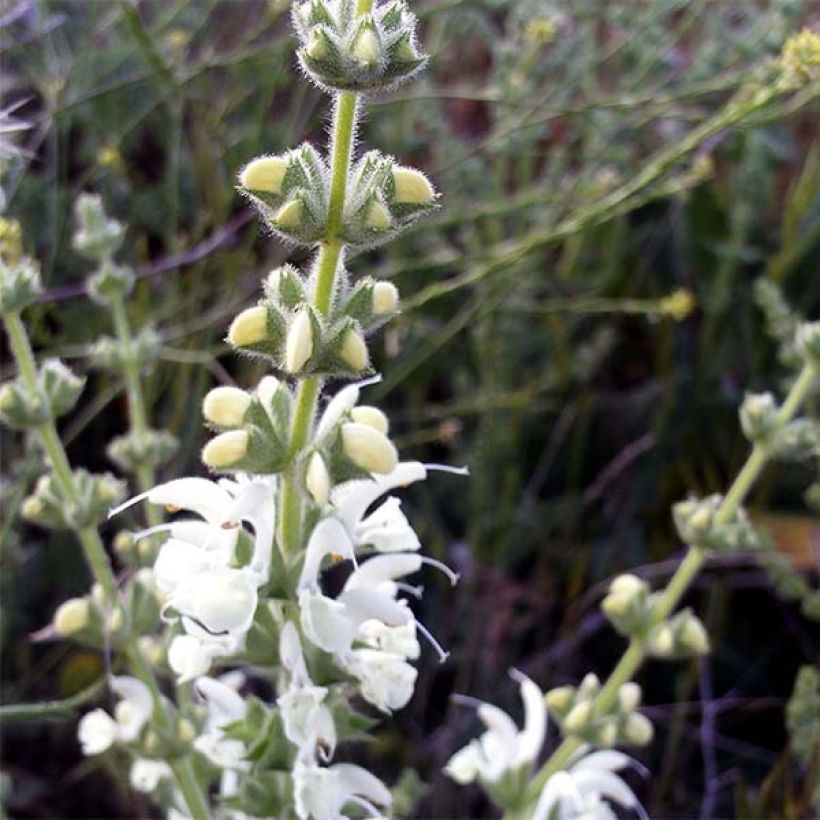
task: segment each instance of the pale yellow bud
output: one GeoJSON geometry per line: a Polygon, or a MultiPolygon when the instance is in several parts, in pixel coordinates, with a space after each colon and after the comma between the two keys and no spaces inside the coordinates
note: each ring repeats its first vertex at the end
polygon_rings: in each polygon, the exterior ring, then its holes
{"type": "Polygon", "coordinates": [[[179,739],[185,743],[191,743],[196,738],[197,734],[196,729],[189,719],[181,718],[178,723],[177,732],[179,739]]]}
{"type": "Polygon", "coordinates": [[[644,590],[646,585],[644,581],[634,575],[628,574],[623,574],[616,577],[611,583],[609,588],[611,593],[622,594],[633,596],[644,590]]]}
{"type": "Polygon", "coordinates": [[[203,416],[209,423],[222,427],[238,427],[242,425],[246,413],[251,403],[251,398],[249,394],[239,388],[224,386],[212,389],[205,397],[202,408],[203,416]]]}
{"type": "Polygon", "coordinates": [[[640,705],[642,694],[640,686],[633,682],[627,682],[619,687],[618,692],[618,700],[619,708],[623,713],[632,712],[640,705]]]}
{"type": "Polygon", "coordinates": [[[435,192],[427,177],[416,169],[398,166],[393,169],[392,175],[394,186],[394,192],[393,201],[401,204],[420,205],[430,205],[436,200],[435,192]]]}
{"type": "Polygon", "coordinates": [[[246,189],[277,194],[281,193],[284,178],[288,165],[287,158],[272,156],[264,156],[253,160],[242,169],[239,178],[240,185],[246,189]]]}
{"type": "Polygon", "coordinates": [[[696,616],[692,616],[685,619],[681,626],[679,634],[679,639],[684,646],[695,654],[705,654],[709,652],[710,647],[708,635],[701,621],[696,616]]]}
{"type": "Polygon", "coordinates": [[[703,505],[693,513],[689,520],[689,523],[692,528],[700,532],[707,532],[710,528],[712,524],[712,511],[705,505],[703,505]]]}
{"type": "Polygon", "coordinates": [[[361,335],[353,329],[350,329],[343,335],[339,356],[342,361],[352,370],[356,372],[360,372],[366,368],[368,364],[368,352],[366,344],[361,335]]]}
{"type": "Polygon", "coordinates": [[[377,200],[373,200],[368,207],[364,222],[365,227],[373,230],[382,231],[386,230],[391,226],[392,220],[390,213],[384,205],[377,200]]]}
{"type": "Polygon", "coordinates": [[[279,227],[286,229],[291,229],[299,227],[302,224],[304,212],[304,207],[301,200],[295,199],[287,202],[278,210],[273,219],[274,223],[279,227]]]}
{"type": "Polygon", "coordinates": [[[53,624],[56,634],[65,637],[76,633],[83,629],[89,622],[90,610],[89,602],[84,598],[71,598],[61,604],[55,613],[53,620],[53,624]]]}
{"type": "Polygon", "coordinates": [[[582,701],[574,706],[570,711],[564,721],[564,728],[567,732],[575,734],[584,730],[588,725],[592,716],[592,703],[589,701],[582,701]]]}
{"type": "Polygon", "coordinates": [[[310,42],[306,48],[306,53],[311,59],[318,60],[322,60],[328,58],[328,51],[324,36],[320,32],[315,32],[312,37],[310,42]]]}
{"type": "Polygon", "coordinates": [[[285,362],[285,369],[292,374],[300,371],[310,358],[313,353],[313,332],[311,320],[307,310],[302,310],[297,315],[289,329],[286,341],[285,362]]]}
{"type": "Polygon", "coordinates": [[[154,544],[151,538],[142,538],[137,544],[137,553],[142,560],[146,560],[152,557],[155,551],[154,544]]]}
{"type": "Polygon", "coordinates": [[[134,547],[134,539],[132,533],[126,530],[120,530],[115,536],[112,543],[114,550],[119,553],[129,552],[134,547]]]}
{"type": "Polygon", "coordinates": [[[596,741],[601,747],[608,748],[614,746],[617,740],[618,730],[617,726],[614,721],[608,720],[596,730],[596,741]]]}
{"type": "Polygon", "coordinates": [[[267,307],[263,305],[257,305],[243,311],[235,317],[229,329],[228,336],[229,343],[237,348],[257,344],[265,340],[268,335],[268,320],[267,307]]]}
{"type": "Polygon", "coordinates": [[[35,518],[44,512],[44,505],[41,499],[35,495],[25,498],[21,505],[21,513],[24,518],[35,518]]]}
{"type": "Polygon", "coordinates": [[[280,381],[271,374],[262,378],[256,389],[256,394],[259,399],[266,408],[270,406],[274,396],[280,386],[280,381]]]}
{"type": "Polygon", "coordinates": [[[125,623],[124,613],[121,608],[117,607],[111,611],[108,621],[108,627],[111,633],[119,632],[123,627],[125,623]]]}
{"type": "Polygon", "coordinates": [[[671,628],[665,624],[658,628],[652,638],[652,647],[659,653],[663,655],[670,653],[674,645],[674,637],[671,628]]]}
{"type": "Polygon", "coordinates": [[[608,615],[616,617],[621,617],[627,614],[633,600],[633,596],[623,593],[610,593],[603,601],[601,605],[602,610],[608,615]]]}
{"type": "Polygon", "coordinates": [[[389,421],[386,415],[378,408],[365,405],[354,407],[351,411],[351,416],[353,421],[371,427],[381,433],[387,435],[389,428],[389,421]]]}
{"type": "Polygon", "coordinates": [[[379,315],[393,314],[397,311],[399,303],[399,293],[397,287],[390,282],[384,281],[379,281],[374,284],[372,292],[372,309],[374,314],[379,315]]]}
{"type": "Polygon", "coordinates": [[[330,477],[323,458],[318,452],[314,452],[309,462],[306,477],[306,486],[311,496],[317,504],[324,505],[328,502],[330,490],[330,477]]]}
{"type": "Polygon", "coordinates": [[[243,430],[235,430],[220,434],[207,443],[202,452],[201,457],[204,464],[212,469],[225,469],[233,466],[247,455],[248,447],[248,433],[243,430]]]}
{"type": "Polygon", "coordinates": [[[364,65],[370,66],[375,64],[379,61],[380,53],[379,41],[372,29],[366,27],[356,39],[351,52],[353,57],[364,65]]]}
{"type": "Polygon", "coordinates": [[[624,735],[629,742],[636,745],[643,746],[647,744],[651,741],[654,734],[654,729],[652,723],[645,715],[634,713],[629,715],[624,726],[624,735]]]}
{"type": "Polygon", "coordinates": [[[341,430],[342,442],[345,454],[351,461],[362,469],[370,472],[383,474],[391,472],[396,466],[398,462],[398,454],[395,447],[386,436],[369,426],[359,423],[351,422],[343,425],[341,430]]]}
{"type": "Polygon", "coordinates": [[[165,655],[164,649],[160,641],[151,636],[140,636],[137,640],[137,646],[140,652],[152,666],[159,666],[163,662],[165,655]]]}
{"type": "Polygon", "coordinates": [[[545,702],[549,711],[553,711],[560,714],[566,711],[570,708],[574,695],[574,689],[570,686],[561,686],[553,689],[546,693],[545,698],[545,702]]]}
{"type": "Polygon", "coordinates": [[[13,388],[9,385],[3,385],[0,389],[0,410],[9,410],[14,406],[16,402],[13,388]]]}

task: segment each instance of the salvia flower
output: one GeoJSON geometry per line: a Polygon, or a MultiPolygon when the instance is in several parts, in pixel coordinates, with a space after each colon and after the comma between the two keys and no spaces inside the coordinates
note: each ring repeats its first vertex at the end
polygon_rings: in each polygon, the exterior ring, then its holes
{"type": "Polygon", "coordinates": [[[147,686],[135,678],[127,676],[116,676],[111,679],[111,689],[121,698],[114,709],[114,718],[102,709],[96,709],[84,715],[79,722],[78,736],[84,755],[89,756],[103,753],[116,743],[130,743],[136,740],[152,714],[153,704],[151,693],[147,686]]]}

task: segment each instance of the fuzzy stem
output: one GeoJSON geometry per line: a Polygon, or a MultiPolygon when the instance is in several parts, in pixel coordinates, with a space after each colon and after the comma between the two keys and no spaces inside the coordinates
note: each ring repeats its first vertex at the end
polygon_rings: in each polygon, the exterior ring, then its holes
{"type": "MultiPolygon", "coordinates": [[[[103,590],[107,601],[113,606],[118,596],[117,583],[99,534],[93,526],[74,529],[81,544],[88,564],[95,580],[103,590]]],[[[58,481],[67,500],[76,503],[80,502],[79,493],[67,455],[52,419],[35,428],[58,481]]],[[[3,316],[15,360],[20,373],[29,389],[38,390],[35,361],[26,331],[18,313],[10,313],[3,316]]],[[[192,817],[196,820],[205,820],[208,816],[207,800],[201,790],[189,759],[181,759],[170,763],[192,817]]],[[[160,689],[151,669],[137,648],[130,646],[126,650],[132,671],[151,690],[154,708],[153,718],[157,725],[169,732],[173,729],[170,717],[163,706],[160,689]]]]}
{"type": "MultiPolygon", "coordinates": [[[[764,445],[756,444],[723,500],[715,518],[718,525],[727,523],[734,517],[770,457],[770,449],[764,445]]],[[[651,625],[656,625],[669,616],[678,604],[692,581],[707,559],[707,552],[691,546],[653,610],[651,625]]],[[[607,712],[616,703],[619,687],[631,679],[646,657],[646,649],[642,641],[633,639],[594,702],[594,710],[599,714],[607,712]]],[[[534,803],[550,777],[565,767],[572,757],[583,745],[582,741],[569,736],[559,746],[538,772],[528,786],[525,799],[527,803],[534,803]]],[[[818,371],[808,362],[802,370],[777,414],[774,433],[782,429],[794,416],[810,392],[818,371]]]]}
{"type": "MultiPolygon", "coordinates": [[[[343,243],[338,239],[343,217],[347,184],[351,161],[353,140],[356,128],[358,107],[358,94],[351,92],[339,92],[334,106],[331,145],[331,177],[326,234],[320,248],[316,264],[316,284],[312,304],[320,314],[326,315],[331,307],[338,269],[343,256],[343,243]]],[[[283,476],[280,503],[280,545],[283,553],[292,554],[298,550],[301,544],[302,498],[296,469],[292,466],[283,476]]],[[[320,377],[312,377],[303,380],[299,387],[290,434],[289,453],[292,461],[308,442],[321,386],[320,377]]],[[[359,0],[356,11],[359,16],[372,10],[372,0],[359,0]]]]}
{"type": "MultiPolygon", "coordinates": [[[[112,316],[116,333],[124,354],[124,363],[123,368],[126,386],[131,432],[143,436],[148,430],[147,414],[138,363],[134,360],[132,335],[123,297],[118,294],[111,299],[112,316]]],[[[136,469],[137,484],[140,492],[147,492],[156,484],[154,470],[148,465],[142,465],[136,469]]],[[[147,510],[146,517],[149,526],[155,526],[160,523],[161,517],[156,507],[149,505],[147,510]]]]}

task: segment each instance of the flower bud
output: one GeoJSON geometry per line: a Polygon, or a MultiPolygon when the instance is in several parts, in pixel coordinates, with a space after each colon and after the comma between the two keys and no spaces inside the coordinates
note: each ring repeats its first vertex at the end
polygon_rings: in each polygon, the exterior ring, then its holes
{"type": "Polygon", "coordinates": [[[380,61],[381,53],[381,49],[377,36],[371,27],[368,26],[363,28],[355,40],[352,47],[351,54],[356,60],[365,66],[371,66],[375,65],[380,61]]]}
{"type": "Polygon", "coordinates": [[[329,54],[326,37],[320,29],[313,32],[310,42],[309,42],[305,50],[307,56],[314,60],[323,60],[327,58],[329,54]]]}
{"type": "Polygon", "coordinates": [[[201,457],[204,464],[213,469],[228,469],[240,461],[247,455],[248,447],[248,433],[243,430],[235,430],[219,434],[207,443],[203,449],[201,457]]]}
{"type": "Polygon", "coordinates": [[[159,666],[165,658],[165,652],[161,642],[156,637],[144,635],[137,638],[137,646],[140,652],[152,666],[159,666]]]}
{"type": "Polygon", "coordinates": [[[769,392],[758,394],[747,394],[741,406],[739,413],[741,426],[746,437],[753,443],[761,442],[767,439],[776,427],[778,408],[773,395],[769,392]]]}
{"type": "Polygon", "coordinates": [[[374,314],[379,315],[393,314],[397,311],[399,303],[399,293],[397,287],[390,282],[384,281],[378,281],[373,285],[372,294],[372,310],[374,314]]]}
{"type": "Polygon", "coordinates": [[[254,345],[266,340],[268,333],[267,307],[263,305],[257,305],[243,311],[235,317],[229,329],[228,336],[229,343],[235,347],[244,347],[254,345]]]}
{"type": "Polygon", "coordinates": [[[708,635],[705,628],[700,620],[694,614],[689,614],[689,616],[684,618],[681,623],[679,629],[678,638],[683,647],[695,654],[705,654],[709,652],[710,647],[708,635]]]}
{"type": "Polygon", "coordinates": [[[241,426],[251,402],[251,396],[239,388],[224,386],[212,389],[205,397],[202,407],[203,417],[210,423],[220,427],[231,428],[241,426]]]}
{"type": "Polygon", "coordinates": [[[89,623],[90,609],[89,601],[84,598],[70,598],[58,607],[53,619],[53,625],[56,633],[63,637],[74,634],[82,630],[89,623]]]}
{"type": "Polygon", "coordinates": [[[632,713],[640,704],[642,696],[641,687],[637,684],[630,681],[620,686],[618,690],[618,703],[620,711],[626,713],[632,713]]]}
{"type": "Polygon", "coordinates": [[[674,645],[674,636],[670,627],[666,624],[662,624],[655,632],[652,636],[650,643],[653,652],[661,656],[668,655],[673,651],[674,645]]]}
{"type": "Polygon", "coordinates": [[[652,740],[654,733],[654,729],[650,720],[644,715],[637,713],[633,713],[628,716],[624,725],[623,731],[625,739],[630,743],[640,746],[646,745],[652,740]]]}
{"type": "Polygon", "coordinates": [[[436,199],[435,191],[426,176],[419,171],[411,168],[398,166],[393,169],[392,176],[394,191],[392,200],[396,203],[418,206],[427,206],[433,204],[436,199]]]}
{"type": "Polygon", "coordinates": [[[563,726],[566,732],[572,734],[578,734],[586,729],[592,717],[592,702],[585,700],[578,703],[570,710],[565,719],[563,726]]]}
{"type": "Polygon", "coordinates": [[[370,427],[387,436],[389,428],[389,422],[387,417],[379,408],[365,405],[354,407],[351,411],[351,417],[353,421],[370,427]]]}
{"type": "Polygon", "coordinates": [[[351,328],[346,331],[342,339],[338,356],[352,371],[359,373],[367,368],[369,359],[367,347],[365,341],[358,332],[351,328]]]}
{"type": "Polygon", "coordinates": [[[134,548],[134,538],[132,532],[125,530],[120,530],[114,537],[112,543],[113,548],[117,553],[122,554],[129,552],[134,548]]]}
{"type": "Polygon", "coordinates": [[[286,158],[275,156],[263,156],[253,160],[242,169],[239,176],[239,183],[243,188],[275,194],[281,194],[284,177],[289,163],[286,158]]]}
{"type": "Polygon", "coordinates": [[[287,334],[285,356],[285,370],[291,373],[295,373],[301,370],[313,354],[313,331],[310,316],[307,310],[301,310],[292,323],[287,334]]]}
{"type": "Polygon", "coordinates": [[[570,709],[574,696],[574,688],[571,686],[561,686],[548,691],[545,696],[545,702],[549,711],[553,712],[560,715],[566,712],[570,709]]]}
{"type": "Polygon", "coordinates": [[[368,206],[364,220],[364,226],[369,229],[379,231],[384,231],[390,228],[392,221],[390,213],[386,207],[375,198],[368,206]]]}
{"type": "MultiPolygon", "coordinates": [[[[804,322],[798,326],[795,336],[795,346],[800,355],[808,362],[812,363],[816,371],[820,369],[820,321],[804,322]]],[[[820,43],[820,37],[817,42],[820,43]]]]}
{"type": "Polygon", "coordinates": [[[353,422],[342,425],[341,432],[344,454],[358,467],[369,472],[384,474],[392,471],[398,463],[398,454],[394,446],[385,435],[364,424],[353,422]]]}
{"type": "Polygon", "coordinates": [[[117,633],[125,626],[125,619],[124,614],[121,608],[117,605],[110,613],[108,620],[108,630],[112,633],[117,633]]]}
{"type": "Polygon", "coordinates": [[[190,721],[184,718],[178,720],[177,729],[177,737],[184,743],[190,744],[197,736],[196,728],[194,726],[190,721]]]}
{"type": "Polygon", "coordinates": [[[581,699],[588,699],[596,696],[600,690],[601,685],[600,680],[596,674],[592,673],[587,673],[582,680],[578,688],[578,697],[581,699]]]}
{"type": "Polygon", "coordinates": [[[630,574],[621,574],[612,581],[609,588],[611,593],[622,594],[629,596],[631,598],[642,592],[646,587],[646,583],[637,576],[630,574]]]}
{"type": "Polygon", "coordinates": [[[596,729],[595,736],[596,743],[603,748],[611,748],[616,744],[618,736],[618,728],[617,723],[610,719],[602,722],[596,729]]]}
{"type": "Polygon", "coordinates": [[[302,223],[304,215],[304,205],[300,199],[293,199],[285,203],[276,213],[273,218],[273,223],[278,227],[286,230],[299,227],[302,223]]]}
{"type": "Polygon", "coordinates": [[[311,496],[316,503],[323,506],[328,502],[330,490],[330,477],[323,458],[318,452],[314,452],[310,459],[306,475],[306,486],[311,496]]]}
{"type": "Polygon", "coordinates": [[[256,388],[256,395],[265,408],[270,406],[274,396],[280,387],[280,381],[271,374],[262,378],[256,388]]]}

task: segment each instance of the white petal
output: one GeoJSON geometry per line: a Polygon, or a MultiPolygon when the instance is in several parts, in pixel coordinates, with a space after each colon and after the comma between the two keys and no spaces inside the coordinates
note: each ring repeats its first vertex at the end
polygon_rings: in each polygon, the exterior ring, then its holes
{"type": "Polygon", "coordinates": [[[307,638],[317,646],[331,653],[342,653],[348,651],[355,637],[357,625],[351,618],[347,608],[344,604],[308,590],[302,590],[299,594],[299,601],[302,627],[307,638]]]}
{"type": "Polygon", "coordinates": [[[570,768],[571,772],[592,768],[593,769],[602,769],[614,772],[629,766],[635,762],[627,755],[621,752],[614,750],[598,750],[585,755],[579,759],[570,768]]]}
{"type": "Polygon", "coordinates": [[[254,481],[242,488],[226,519],[226,522],[243,521],[252,525],[254,532],[254,550],[250,565],[254,571],[263,574],[266,580],[269,572],[270,559],[275,529],[275,513],[274,496],[276,484],[272,481],[254,481]]]}
{"type": "Polygon", "coordinates": [[[392,472],[372,479],[356,480],[337,485],[331,493],[331,504],[335,507],[340,518],[348,530],[352,534],[370,506],[380,497],[394,488],[405,486],[425,478],[427,474],[425,466],[419,462],[401,462],[392,472]]]}
{"type": "Polygon", "coordinates": [[[177,681],[184,683],[206,674],[210,669],[213,659],[220,654],[217,647],[192,635],[178,635],[173,638],[168,649],[168,663],[172,670],[179,676],[177,681]]]}
{"type": "Polygon", "coordinates": [[[356,405],[359,397],[359,384],[351,384],[338,392],[327,405],[319,421],[314,439],[318,443],[329,434],[340,420],[344,413],[356,405]]]}
{"type": "Polygon", "coordinates": [[[162,761],[137,758],[133,763],[130,770],[130,783],[135,790],[143,793],[150,794],[156,790],[161,780],[172,778],[172,772],[169,765],[162,761]]]}
{"type": "Polygon", "coordinates": [[[374,588],[386,581],[391,581],[416,572],[421,568],[422,562],[421,557],[414,553],[400,553],[375,556],[362,564],[350,575],[345,585],[345,590],[374,588]]]}
{"type": "Polygon", "coordinates": [[[240,694],[230,686],[218,680],[207,677],[201,677],[195,684],[197,690],[205,700],[208,710],[207,724],[209,728],[220,727],[226,724],[243,718],[247,711],[247,704],[240,694]]]}
{"type": "Polygon", "coordinates": [[[289,673],[292,683],[298,686],[302,686],[311,683],[306,666],[297,628],[293,622],[288,621],[280,632],[279,651],[280,663],[289,673]]]}
{"type": "Polygon", "coordinates": [[[161,546],[153,568],[156,583],[161,592],[171,595],[181,584],[193,575],[210,568],[214,568],[223,563],[219,555],[205,551],[199,547],[186,541],[182,541],[172,537],[161,546]]]}
{"type": "Polygon", "coordinates": [[[198,514],[207,521],[218,524],[225,520],[225,515],[233,503],[232,496],[214,482],[203,478],[190,477],[177,479],[154,487],[148,494],[149,502],[174,508],[189,510],[198,514]]]}
{"type": "Polygon", "coordinates": [[[145,723],[151,718],[153,711],[153,700],[150,690],[141,680],[128,676],[117,676],[111,678],[111,689],[123,699],[117,706],[116,712],[122,740],[128,742],[136,739],[145,723]]]}
{"type": "Polygon", "coordinates": [[[474,781],[480,774],[484,764],[484,759],[481,748],[477,741],[473,740],[466,746],[455,753],[444,767],[444,772],[455,781],[461,785],[465,785],[474,781]]]}
{"type": "Polygon", "coordinates": [[[200,622],[207,630],[216,635],[223,633],[244,633],[250,628],[258,602],[256,577],[244,569],[215,568],[192,576],[176,590],[168,604],[181,613],[200,622]]]}
{"type": "Polygon", "coordinates": [[[346,667],[348,671],[359,679],[361,695],[369,702],[386,712],[402,708],[407,704],[412,696],[417,676],[417,670],[405,661],[402,656],[371,649],[359,649],[351,652],[346,667]]]}
{"type": "Polygon", "coordinates": [[[370,619],[359,626],[358,638],[372,647],[387,652],[399,655],[411,660],[418,659],[420,652],[420,647],[416,632],[416,620],[410,620],[405,624],[394,627],[388,626],[376,619],[370,619]]]}
{"type": "Polygon", "coordinates": [[[622,779],[612,772],[601,769],[597,770],[587,769],[580,771],[574,771],[572,776],[580,792],[585,795],[590,793],[600,795],[616,802],[626,808],[633,808],[638,802],[635,795],[622,779]]]}
{"type": "Polygon", "coordinates": [[[78,738],[81,745],[83,754],[87,756],[97,755],[107,750],[119,737],[119,726],[103,709],[95,709],[83,716],[80,720],[78,726],[78,738]]]}
{"type": "Polygon", "coordinates": [[[356,528],[356,542],[360,547],[369,545],[380,552],[390,552],[413,551],[418,550],[421,545],[418,537],[400,507],[401,503],[397,497],[388,497],[373,513],[362,520],[356,528]]]}
{"type": "Polygon", "coordinates": [[[330,768],[338,775],[341,782],[349,794],[360,796],[365,798],[369,801],[383,807],[389,807],[392,802],[391,793],[381,781],[367,770],[354,764],[340,763],[330,768]]]}
{"type": "Polygon", "coordinates": [[[349,617],[355,625],[356,629],[365,621],[371,619],[378,619],[390,626],[401,626],[414,617],[403,601],[399,602],[390,597],[372,589],[362,588],[344,589],[336,600],[344,605],[349,617]]]}
{"type": "Polygon", "coordinates": [[[515,760],[515,765],[521,765],[533,762],[538,755],[543,744],[547,726],[547,713],[544,698],[544,694],[532,680],[522,674],[520,678],[521,696],[524,704],[525,714],[524,730],[518,735],[518,747],[515,760]]]}
{"type": "Polygon", "coordinates": [[[318,589],[318,579],[322,561],[325,556],[334,554],[350,559],[354,558],[353,544],[341,523],[336,518],[325,518],[316,525],[312,533],[307,546],[305,560],[297,586],[298,589],[318,589]]]}
{"type": "Polygon", "coordinates": [[[550,777],[541,793],[531,820],[550,820],[554,817],[553,810],[558,807],[558,817],[562,818],[568,816],[563,812],[566,806],[571,813],[570,817],[580,815],[584,810],[584,801],[577,788],[571,775],[561,770],[550,777]]]}

